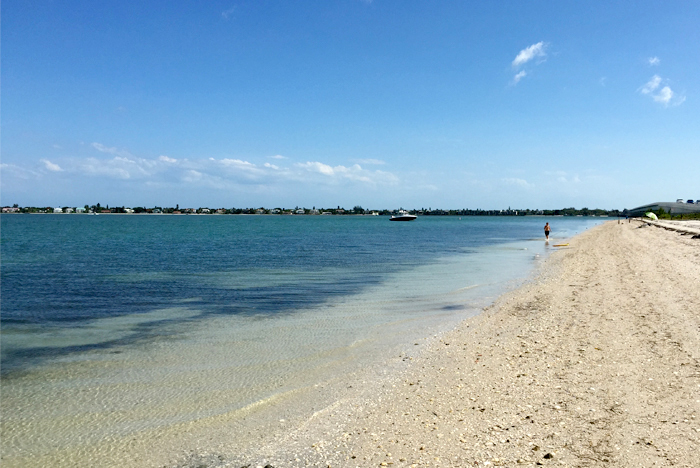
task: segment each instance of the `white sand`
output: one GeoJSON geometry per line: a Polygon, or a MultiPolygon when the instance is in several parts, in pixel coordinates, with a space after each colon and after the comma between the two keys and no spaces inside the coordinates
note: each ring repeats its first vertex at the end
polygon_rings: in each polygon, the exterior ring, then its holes
{"type": "Polygon", "coordinates": [[[574,238],[568,247],[550,256],[534,281],[502,297],[481,315],[467,321],[453,331],[437,339],[402,372],[387,383],[364,389],[364,395],[337,395],[339,400],[272,444],[251,449],[251,454],[222,463],[226,466],[322,467],[421,466],[643,466],[700,467],[700,239],[637,223],[608,222],[574,238]]]}

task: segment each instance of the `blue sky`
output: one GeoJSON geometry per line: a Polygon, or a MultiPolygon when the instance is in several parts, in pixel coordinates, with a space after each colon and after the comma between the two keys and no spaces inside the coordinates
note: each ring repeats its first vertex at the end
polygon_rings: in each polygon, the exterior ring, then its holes
{"type": "Polygon", "coordinates": [[[650,202],[700,197],[700,2],[507,1],[495,2],[385,0],[253,1],[7,1],[2,2],[2,205],[81,206],[85,204],[237,207],[316,206],[483,208],[629,208],[650,202]]]}

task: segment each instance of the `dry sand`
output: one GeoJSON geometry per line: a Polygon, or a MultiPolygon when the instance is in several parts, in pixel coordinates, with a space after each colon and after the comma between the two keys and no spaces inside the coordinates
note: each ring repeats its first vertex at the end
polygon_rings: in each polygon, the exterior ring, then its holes
{"type": "Polygon", "coordinates": [[[620,224],[609,222],[579,235],[545,261],[535,280],[504,296],[482,313],[434,340],[399,376],[367,390],[362,397],[340,395],[337,403],[317,413],[301,427],[244,459],[226,462],[225,466],[323,467],[422,466],[460,467],[469,466],[700,466],[700,240],[636,222],[620,224]]]}

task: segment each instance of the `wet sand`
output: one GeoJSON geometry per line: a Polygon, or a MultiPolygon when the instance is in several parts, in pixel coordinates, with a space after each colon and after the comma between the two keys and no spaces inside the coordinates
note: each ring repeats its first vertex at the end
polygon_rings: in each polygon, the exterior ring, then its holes
{"type": "Polygon", "coordinates": [[[214,460],[215,454],[198,454],[180,465],[273,467],[468,466],[699,466],[700,440],[700,239],[637,222],[617,224],[614,220],[577,236],[543,263],[532,282],[500,298],[483,313],[462,323],[457,329],[431,339],[429,345],[392,378],[366,385],[360,393],[338,395],[335,403],[319,411],[300,426],[270,444],[252,448],[235,459],[214,460]]]}

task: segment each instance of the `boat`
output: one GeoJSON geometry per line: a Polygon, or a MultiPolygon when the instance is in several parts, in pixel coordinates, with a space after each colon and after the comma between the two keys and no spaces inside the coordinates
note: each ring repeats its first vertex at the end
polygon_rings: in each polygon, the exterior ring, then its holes
{"type": "Polygon", "coordinates": [[[398,215],[390,217],[390,221],[412,221],[418,218],[414,215],[412,215],[407,212],[403,210],[401,210],[398,215]]]}

